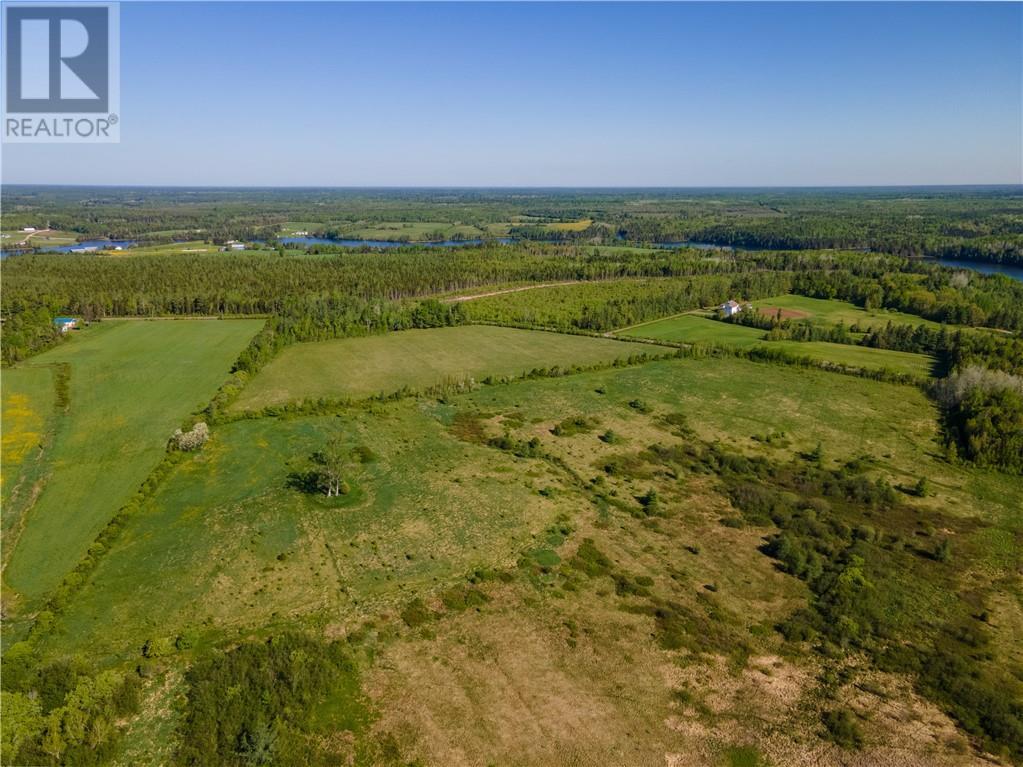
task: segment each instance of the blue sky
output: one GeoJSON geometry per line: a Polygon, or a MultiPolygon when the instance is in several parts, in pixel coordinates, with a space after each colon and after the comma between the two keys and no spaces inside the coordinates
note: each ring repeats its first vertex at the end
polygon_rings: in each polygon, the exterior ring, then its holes
{"type": "Polygon", "coordinates": [[[1021,183],[1021,72],[1023,68],[1023,3],[896,3],[573,3],[125,3],[121,5],[121,143],[116,145],[4,145],[4,183],[235,185],[521,185],[670,186],[1021,183]]]}

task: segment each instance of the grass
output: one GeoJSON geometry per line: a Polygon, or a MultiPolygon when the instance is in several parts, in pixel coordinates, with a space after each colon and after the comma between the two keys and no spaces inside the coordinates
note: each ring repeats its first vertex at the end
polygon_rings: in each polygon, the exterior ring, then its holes
{"type": "Polygon", "coordinates": [[[26,233],[19,230],[6,230],[2,233],[6,235],[0,241],[3,247],[14,247],[28,238],[27,245],[35,247],[58,246],[72,244],[80,239],[88,239],[77,233],[54,230],[36,234],[26,233]]]}
{"type": "Polygon", "coordinates": [[[50,367],[22,367],[3,370],[0,423],[2,427],[2,448],[0,452],[0,497],[3,513],[0,517],[0,528],[4,537],[3,558],[1,562],[6,563],[13,545],[20,533],[25,511],[33,502],[41,486],[42,457],[50,443],[57,416],[56,408],[55,369],[50,367]]]}
{"type": "Polygon", "coordinates": [[[24,366],[4,371],[2,377],[3,390],[2,403],[2,458],[5,476],[0,477],[6,500],[11,479],[30,458],[32,452],[43,441],[47,421],[51,419],[54,406],[53,372],[49,368],[24,366]]]}
{"type": "Polygon", "coordinates": [[[773,341],[764,343],[765,347],[771,349],[781,349],[793,355],[809,357],[813,359],[841,364],[851,367],[866,369],[885,369],[893,372],[910,374],[922,378],[930,377],[935,362],[934,358],[928,355],[891,350],[885,350],[853,345],[822,342],[773,341]]]}
{"type": "Polygon", "coordinates": [[[718,322],[693,314],[684,314],[678,316],[641,324],[621,331],[616,331],[616,335],[672,342],[725,344],[741,348],[747,348],[758,345],[763,338],[764,332],[758,329],[718,322]]]}
{"type": "MultiPolygon", "coordinates": [[[[341,222],[337,223],[287,222],[282,227],[281,236],[293,236],[296,231],[317,231],[325,229],[336,229],[342,232],[342,239],[422,242],[437,238],[450,239],[456,237],[475,239],[494,234],[489,229],[485,231],[473,225],[447,222],[429,221],[398,222],[354,223],[341,222]]],[[[496,234],[503,233],[497,230],[496,234]]]]}
{"type": "Polygon", "coordinates": [[[218,427],[206,449],[175,469],[151,503],[134,519],[62,618],[49,650],[122,654],[130,657],[150,635],[171,637],[186,627],[205,634],[266,625],[299,625],[316,612],[347,620],[411,596],[472,567],[512,566],[517,552],[562,509],[574,504],[540,498],[535,492],[536,472],[527,462],[485,447],[463,442],[450,432],[446,409],[423,409],[411,400],[341,417],[244,420],[218,427]],[[308,456],[339,431],[349,446],[368,446],[377,460],[350,466],[351,492],[339,501],[289,488],[288,475],[304,466],[308,456]]]}
{"type": "Polygon", "coordinates": [[[680,343],[712,343],[739,348],[761,347],[780,350],[793,355],[865,369],[882,369],[924,377],[930,376],[935,361],[928,355],[825,342],[764,341],[765,332],[757,329],[718,321],[692,314],[686,314],[617,331],[617,335],[680,343]]]}
{"type": "Polygon", "coordinates": [[[841,322],[848,326],[856,324],[862,329],[883,327],[889,322],[900,324],[922,325],[933,328],[940,328],[939,324],[921,317],[892,310],[878,309],[867,310],[847,302],[831,299],[817,299],[798,295],[788,294],[752,301],[753,308],[773,317],[775,309],[790,310],[804,314],[814,324],[833,325],[841,322]]]}
{"type": "MultiPolygon", "coordinates": [[[[547,764],[572,758],[579,762],[649,763],[687,749],[708,764],[764,764],[764,754],[792,753],[791,765],[819,760],[816,657],[784,645],[771,627],[806,603],[806,588],[760,552],[766,529],[720,524],[736,513],[718,485],[720,477],[622,459],[623,472],[607,474],[603,467],[617,457],[636,457],[651,446],[720,440],[730,449],[783,462],[821,446],[824,466],[833,467],[867,453],[873,472],[905,486],[926,474],[933,491],[924,499],[905,496],[923,522],[942,513],[964,520],[957,552],[976,545],[967,536],[1005,537],[1010,546],[969,572],[975,586],[1017,566],[1010,542],[1020,529],[1023,488],[1011,477],[946,464],[936,449],[935,407],[917,388],[731,358],[678,360],[486,387],[439,401],[427,397],[353,408],[329,416],[245,419],[216,427],[208,447],[179,464],[108,552],[39,647],[46,658],[74,655],[133,668],[145,640],[195,631],[200,651],[289,628],[366,643],[374,658],[366,689],[377,712],[375,731],[397,735],[403,762],[547,764]],[[289,488],[288,475],[337,432],[371,459],[349,466],[351,493],[337,502],[289,488]],[[520,445],[533,438],[553,460],[522,458],[484,442],[503,433],[520,445]],[[585,538],[605,559],[592,575],[577,568],[585,538]],[[665,655],[663,614],[682,645],[700,648],[665,655]],[[551,429],[579,416],[595,427],[557,435],[551,429]],[[658,514],[644,518],[639,498],[657,489],[658,514]],[[698,717],[701,729],[678,731],[664,723],[698,717]],[[451,596],[482,592],[468,609],[451,596]],[[782,431],[788,438],[769,444],[755,436],[782,431]],[[622,438],[609,445],[599,438],[609,428],[622,438]],[[502,578],[466,575],[497,570],[502,578]],[[422,621],[408,610],[421,604],[422,621]],[[696,435],[678,431],[686,421],[696,435]]],[[[920,719],[902,715],[920,704],[891,698],[884,726],[901,727],[891,739],[911,739],[920,719]]],[[[133,724],[132,755],[142,763],[166,745],[141,736],[133,724]]],[[[343,714],[325,709],[325,731],[342,729],[343,714]]],[[[191,651],[162,659],[173,669],[192,661],[191,651]]],[[[954,588],[926,598],[958,602],[954,588]]]]}
{"type": "Polygon", "coordinates": [[[364,398],[378,394],[389,394],[405,387],[420,389],[449,381],[464,381],[472,377],[518,375],[539,367],[586,365],[611,361],[652,350],[645,347],[614,340],[479,325],[398,332],[376,336],[299,344],[286,349],[251,381],[235,404],[235,409],[254,409],[305,399],[332,398],[364,398]]]}
{"type": "MultiPolygon", "coordinates": [[[[65,344],[38,356],[10,373],[28,377],[28,369],[51,371],[50,366],[65,363],[70,366],[70,406],[56,421],[52,447],[43,458],[47,477],[41,493],[30,511],[4,574],[5,584],[27,597],[38,597],[55,586],[84,553],[93,538],[160,460],[168,438],[184,417],[206,403],[223,380],[239,351],[260,326],[260,321],[180,321],[107,321],[78,332],[65,344]]],[[[32,379],[33,394],[40,403],[49,395],[38,387],[53,386],[41,374],[32,379]]],[[[28,441],[23,422],[16,421],[10,427],[13,441],[28,441]]]]}
{"type": "Polygon", "coordinates": [[[593,219],[588,218],[575,221],[550,223],[545,225],[546,228],[556,231],[574,231],[576,232],[583,231],[593,224],[593,219]]]}
{"type": "MultiPolygon", "coordinates": [[[[123,654],[135,650],[151,633],[170,636],[186,627],[211,632],[301,621],[317,614],[351,617],[400,602],[473,567],[507,564],[538,545],[532,536],[558,513],[587,508],[589,503],[570,487],[546,496],[538,491],[563,481],[548,466],[461,439],[460,413],[481,415],[492,429],[510,428],[523,437],[539,436],[584,478],[597,473],[600,462],[623,448],[600,442],[599,432],[607,427],[624,436],[625,449],[639,449],[664,436],[651,425],[665,413],[684,413],[702,439],[723,439],[740,451],[767,452],[777,459],[813,450],[819,442],[830,464],[869,453],[896,484],[911,485],[922,471],[932,478],[934,493],[923,503],[994,521],[1023,506],[1023,490],[1009,478],[943,465],[932,456],[936,427],[932,404],[916,389],[826,373],[730,359],[657,361],[643,366],[487,387],[444,403],[410,400],[351,411],[340,417],[242,420],[216,428],[207,448],[175,469],[153,500],[133,521],[62,618],[49,650],[123,654]],[[368,446],[377,459],[351,468],[351,494],[336,502],[288,488],[288,475],[338,431],[348,444],[368,446]],[[558,437],[550,429],[567,416],[584,414],[601,425],[594,431],[558,437]],[[792,442],[781,448],[763,445],[752,437],[771,430],[787,432],[792,442]],[[652,411],[645,415],[627,405],[640,390],[652,411]]],[[[741,574],[721,570],[712,579],[726,585],[741,574]]],[[[644,493],[650,487],[640,480],[623,497],[644,493]]]]}

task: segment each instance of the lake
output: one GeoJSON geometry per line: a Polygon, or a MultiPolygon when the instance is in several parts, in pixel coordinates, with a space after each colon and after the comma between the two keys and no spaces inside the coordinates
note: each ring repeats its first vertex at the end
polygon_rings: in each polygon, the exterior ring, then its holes
{"type": "MultiPolygon", "coordinates": [[[[118,247],[127,248],[135,246],[137,242],[128,240],[90,240],[59,246],[44,246],[38,249],[42,252],[81,253],[91,252],[118,247]]],[[[19,253],[26,252],[18,249],[2,250],[2,256],[15,255],[19,253]]]]}
{"type": "Polygon", "coordinates": [[[946,267],[971,270],[986,274],[1002,274],[1019,281],[1023,281],[1023,266],[954,259],[927,259],[946,267]]]}

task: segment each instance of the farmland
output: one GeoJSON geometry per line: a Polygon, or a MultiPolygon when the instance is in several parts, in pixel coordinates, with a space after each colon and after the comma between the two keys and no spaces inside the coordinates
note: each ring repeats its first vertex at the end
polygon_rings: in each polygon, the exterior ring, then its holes
{"type": "Polygon", "coordinates": [[[764,331],[757,329],[714,321],[698,314],[685,314],[679,316],[650,322],[617,331],[614,335],[680,343],[707,343],[728,345],[740,348],[747,348],[758,345],[764,337],[764,331]]]}
{"type": "MultiPolygon", "coordinates": [[[[238,352],[259,327],[259,321],[107,322],[76,333],[69,342],[32,360],[29,367],[45,371],[45,375],[33,375],[31,396],[45,402],[49,392],[37,387],[53,387],[51,366],[68,365],[70,380],[67,410],[56,419],[51,446],[42,457],[47,477],[41,492],[28,514],[3,576],[7,585],[26,597],[36,597],[53,587],[82,555],[95,535],[159,461],[168,438],[180,421],[203,404],[222,382],[238,352]]],[[[17,393],[4,388],[5,403],[17,393]]],[[[13,435],[18,435],[18,422],[13,423],[13,435]]]]}
{"type": "Polygon", "coordinates": [[[1017,198],[993,192],[874,200],[862,192],[825,195],[586,192],[363,192],[326,190],[40,191],[18,197],[11,227],[44,219],[81,236],[187,235],[196,239],[102,255],[25,255],[3,263],[3,736],[0,764],[357,765],[601,764],[1006,767],[1023,759],[1020,555],[1023,545],[1020,465],[1023,286],[1001,277],[968,276],[884,249],[893,215],[921,213],[891,242],[951,246],[955,232],[1003,232],[1017,198]],[[301,231],[391,239],[511,232],[516,242],[366,251],[314,245],[279,246],[275,236],[301,231]],[[702,232],[733,250],[642,247],[702,232]],[[761,308],[725,323],[711,315],[730,297],[761,308]],[[779,238],[794,250],[744,250],[754,237],[779,238]],[[222,252],[227,239],[267,241],[260,251],[222,252]],[[52,317],[76,316],[84,327],[61,337],[52,317]]]}
{"type": "MultiPolygon", "coordinates": [[[[725,436],[738,452],[782,462],[820,448],[833,466],[873,454],[872,470],[908,487],[922,470],[932,477],[932,496],[918,504],[921,510],[955,509],[955,527],[983,517],[994,527],[973,533],[993,543],[1013,530],[1023,491],[1009,480],[945,466],[929,453],[936,429],[929,401],[911,388],[733,359],[662,361],[634,368],[491,386],[441,401],[408,400],[307,418],[239,420],[219,428],[206,450],[180,464],[129,526],[40,648],[53,656],[83,648],[99,661],[132,658],[141,644],[188,634],[199,649],[225,636],[242,637],[287,626],[332,631],[427,600],[430,631],[421,631],[397,617],[393,638],[374,644],[384,658],[372,675],[373,698],[388,728],[404,716],[418,722],[444,715],[427,689],[444,689],[461,713],[449,728],[408,743],[430,761],[444,761],[460,748],[477,755],[496,747],[461,702],[482,682],[483,717],[497,714],[511,695],[533,699],[522,725],[528,730],[563,721],[564,694],[579,695],[580,715],[597,719],[610,732],[593,742],[569,726],[544,745],[513,737],[497,749],[527,749],[538,763],[560,752],[596,754],[638,722],[653,728],[665,742],[699,749],[710,758],[737,740],[716,726],[708,739],[686,740],[660,722],[683,711],[656,676],[664,652],[639,641],[650,630],[646,619],[622,611],[631,600],[584,584],[555,598],[565,566],[533,572],[521,561],[569,561],[582,538],[594,539],[628,573],[650,577],[695,615],[729,616],[706,658],[687,661],[718,686],[729,677],[719,653],[750,652],[746,696],[758,688],[759,668],[772,668],[807,694],[814,694],[813,665],[776,660],[777,644],[758,629],[779,609],[793,610],[806,596],[757,552],[759,533],[719,525],[731,506],[717,487],[690,475],[680,486],[637,465],[606,477],[614,506],[596,505],[563,469],[541,458],[521,457],[481,444],[478,434],[510,433],[517,439],[535,438],[572,471],[585,477],[656,440],[675,442],[664,416],[685,412],[699,440],[725,436]],[[289,485],[289,477],[328,435],[337,432],[371,458],[351,468],[352,491],[338,502],[309,496],[289,485]],[[470,571],[511,572],[511,580],[480,584],[490,604],[461,616],[435,595],[456,593],[470,571]],[[677,511],[650,530],[626,510],[652,486],[677,511]],[[449,656],[461,641],[480,646],[505,672],[500,681],[483,674],[483,658],[470,654],[452,677],[434,658],[449,656]],[[607,702],[601,691],[607,684],[650,697],[649,714],[607,702]],[[522,653],[532,653],[555,688],[541,694],[536,675],[512,673],[526,662],[522,653]],[[679,567],[675,550],[684,545],[700,553],[685,555],[685,578],[677,587],[661,579],[665,567],[679,567]],[[551,428],[574,415],[591,421],[577,436],[555,436],[551,428]],[[575,646],[550,626],[552,610],[576,629],[575,646]],[[395,689],[409,673],[430,683],[395,689]],[[583,648],[605,660],[573,663],[583,648]],[[703,584],[715,585],[712,604],[699,594],[703,584]],[[597,438],[607,429],[618,435],[612,445],[597,438]],[[577,531],[568,536],[544,532],[559,526],[577,531]],[[629,405],[636,391],[643,391],[643,408],[629,405]],[[157,582],[145,576],[155,568],[166,575],[157,582]],[[764,443],[764,434],[787,436],[764,443]]],[[[801,746],[789,737],[762,735],[761,748],[802,760],[801,746]]],[[[743,708],[740,695],[721,704],[741,718],[778,714],[743,708]]],[[[925,604],[942,615],[953,607],[937,593],[926,593],[925,604]]],[[[989,546],[988,567],[1001,567],[997,548],[989,546]]],[[[875,677],[879,689],[894,689],[895,678],[875,677]]],[[[634,758],[649,756],[649,744],[635,743],[634,758]]]]}
{"type": "Polygon", "coordinates": [[[269,365],[251,382],[235,405],[237,409],[255,409],[294,401],[324,398],[364,398],[376,395],[389,395],[404,388],[418,390],[447,383],[460,383],[489,376],[520,376],[535,368],[583,366],[612,361],[652,351],[647,347],[612,340],[484,326],[463,327],[408,331],[386,335],[302,344],[291,347],[269,365]]]}
{"type": "Polygon", "coordinates": [[[848,326],[857,326],[864,330],[869,328],[882,326],[888,323],[920,325],[936,327],[936,323],[926,321],[918,316],[896,311],[871,309],[866,309],[847,302],[830,299],[821,299],[789,294],[763,298],[753,302],[753,309],[768,316],[774,316],[778,309],[796,319],[804,319],[817,324],[833,324],[843,323],[848,326]]]}
{"type": "Polygon", "coordinates": [[[637,326],[620,331],[615,335],[678,343],[692,343],[713,344],[742,349],[759,348],[779,350],[793,356],[870,370],[886,370],[925,378],[931,374],[935,360],[925,355],[893,350],[867,348],[853,345],[822,342],[802,342],[783,340],[766,341],[764,330],[721,322],[694,314],[688,314],[637,326]]]}

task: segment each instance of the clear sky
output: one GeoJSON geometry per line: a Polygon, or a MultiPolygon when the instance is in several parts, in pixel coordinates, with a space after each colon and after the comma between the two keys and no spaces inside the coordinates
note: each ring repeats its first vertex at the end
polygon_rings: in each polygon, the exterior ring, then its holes
{"type": "Polygon", "coordinates": [[[673,186],[1021,183],[1021,73],[1023,69],[1023,3],[598,3],[430,3],[125,3],[121,5],[121,143],[117,145],[3,145],[4,183],[378,186],[413,185],[673,186]]]}

